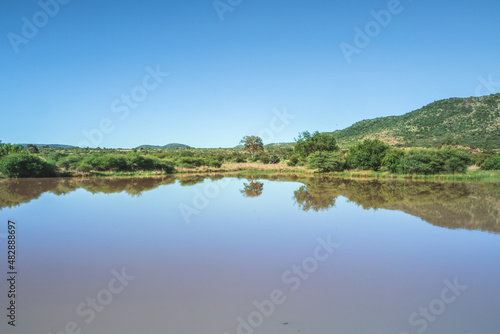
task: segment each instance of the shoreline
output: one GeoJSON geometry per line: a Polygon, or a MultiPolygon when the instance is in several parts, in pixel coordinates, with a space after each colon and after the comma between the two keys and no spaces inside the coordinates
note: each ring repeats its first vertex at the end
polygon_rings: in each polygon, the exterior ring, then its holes
{"type": "MultiPolygon", "coordinates": [[[[127,178],[140,177],[197,176],[208,175],[206,176],[214,175],[226,177],[236,176],[247,177],[256,177],[260,175],[267,176],[285,176],[318,178],[323,177],[347,179],[386,180],[421,181],[444,182],[500,182],[500,171],[469,170],[465,173],[461,174],[432,174],[428,175],[418,174],[396,174],[386,171],[352,170],[337,172],[322,173],[315,170],[306,169],[305,167],[289,167],[283,164],[275,165],[253,163],[225,164],[220,168],[201,167],[195,168],[181,168],[172,173],[166,173],[159,171],[122,172],[114,171],[92,172],[85,173],[79,172],[63,172],[53,177],[60,178],[76,178],[80,177],[99,178],[122,177],[127,178]]],[[[16,179],[0,176],[0,180],[16,179]]]]}

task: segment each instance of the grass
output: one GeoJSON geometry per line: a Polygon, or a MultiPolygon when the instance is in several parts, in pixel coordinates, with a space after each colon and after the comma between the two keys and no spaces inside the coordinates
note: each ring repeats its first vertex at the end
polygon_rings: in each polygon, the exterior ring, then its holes
{"type": "Polygon", "coordinates": [[[410,174],[412,175],[404,174],[393,174],[388,172],[380,171],[375,172],[373,171],[349,171],[326,173],[324,175],[341,178],[361,178],[392,179],[396,179],[434,181],[465,181],[463,182],[474,181],[500,182],[500,171],[470,170],[463,174],[440,174],[430,175],[410,174]]]}

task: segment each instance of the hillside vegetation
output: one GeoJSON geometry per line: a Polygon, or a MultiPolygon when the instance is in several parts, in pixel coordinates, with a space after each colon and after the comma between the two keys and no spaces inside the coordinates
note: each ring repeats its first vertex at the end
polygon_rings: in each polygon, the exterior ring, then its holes
{"type": "Polygon", "coordinates": [[[148,145],[142,145],[136,148],[137,149],[190,149],[191,147],[187,145],[183,144],[176,143],[173,143],[162,146],[148,145]]]}
{"type": "Polygon", "coordinates": [[[429,147],[445,143],[450,143],[474,148],[491,149],[498,149],[500,145],[500,93],[487,96],[464,98],[453,98],[437,101],[421,108],[401,116],[392,116],[360,121],[345,129],[333,132],[337,139],[340,146],[347,147],[367,138],[372,139],[376,138],[396,147],[429,147]]]}

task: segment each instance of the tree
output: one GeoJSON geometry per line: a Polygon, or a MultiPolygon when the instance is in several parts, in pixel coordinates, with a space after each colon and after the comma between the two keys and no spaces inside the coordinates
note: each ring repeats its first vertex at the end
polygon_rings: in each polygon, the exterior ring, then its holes
{"type": "Polygon", "coordinates": [[[438,152],[444,161],[443,169],[450,172],[454,174],[457,172],[460,173],[464,173],[467,169],[467,167],[473,163],[471,156],[467,151],[453,148],[451,147],[446,147],[438,152]]]}
{"type": "Polygon", "coordinates": [[[382,160],[382,166],[386,167],[390,172],[395,173],[399,171],[401,167],[401,158],[405,155],[405,151],[400,149],[391,149],[386,152],[386,153],[383,159],[382,160]]]}
{"type": "Polygon", "coordinates": [[[303,158],[306,158],[312,153],[320,151],[329,152],[335,152],[339,150],[336,139],[334,135],[330,133],[320,133],[317,131],[312,134],[312,135],[307,131],[299,134],[298,138],[295,139],[296,143],[294,149],[294,153],[303,158]]]}
{"type": "Polygon", "coordinates": [[[456,171],[457,172],[461,173],[465,172],[467,168],[467,164],[462,160],[457,157],[453,157],[445,161],[445,170],[452,172],[454,175],[456,171]]]}
{"type": "Polygon", "coordinates": [[[0,158],[7,155],[16,153],[20,153],[24,151],[24,148],[20,145],[14,145],[8,143],[0,145],[0,158]]]}
{"type": "Polygon", "coordinates": [[[343,170],[343,163],[339,153],[333,152],[318,151],[320,152],[315,152],[311,154],[308,158],[309,168],[314,169],[318,169],[322,172],[341,171],[343,170]]]}
{"type": "Polygon", "coordinates": [[[257,136],[245,136],[240,142],[240,144],[243,144],[245,149],[249,151],[251,154],[252,161],[254,158],[254,153],[261,151],[264,151],[264,148],[263,143],[261,138],[257,136]]]}
{"type": "Polygon", "coordinates": [[[401,171],[406,174],[437,174],[443,171],[444,161],[442,157],[436,150],[424,149],[412,149],[405,154],[401,159],[401,171]]]}
{"type": "Polygon", "coordinates": [[[39,150],[37,146],[32,144],[27,144],[26,151],[30,152],[28,153],[32,153],[34,154],[39,153],[39,150]]]}
{"type": "Polygon", "coordinates": [[[379,170],[386,153],[391,147],[378,139],[365,139],[364,141],[355,145],[349,149],[349,152],[347,157],[347,161],[350,168],[371,169],[375,171],[379,170]]]}
{"type": "Polygon", "coordinates": [[[485,160],[481,167],[484,170],[500,170],[500,154],[496,154],[496,155],[490,157],[485,160]]]}
{"type": "Polygon", "coordinates": [[[55,176],[55,167],[51,164],[50,164],[36,156],[24,152],[22,153],[14,153],[6,156],[0,160],[0,173],[9,177],[46,177],[55,176]]]}

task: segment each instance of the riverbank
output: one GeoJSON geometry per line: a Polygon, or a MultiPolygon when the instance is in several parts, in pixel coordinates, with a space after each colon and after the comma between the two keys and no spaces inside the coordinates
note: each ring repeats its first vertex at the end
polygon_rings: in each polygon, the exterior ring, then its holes
{"type": "MultiPolygon", "coordinates": [[[[230,163],[222,165],[220,168],[207,167],[187,168],[177,168],[174,173],[165,173],[161,171],[141,171],[127,172],[121,171],[79,172],[60,172],[57,177],[149,177],[171,175],[183,176],[198,175],[246,176],[253,177],[261,175],[283,175],[313,177],[329,177],[347,179],[368,179],[411,180],[469,182],[500,182],[500,171],[485,171],[478,169],[469,170],[465,173],[461,174],[438,174],[434,175],[406,174],[396,174],[385,171],[376,171],[354,170],[348,171],[323,173],[303,167],[290,167],[284,164],[241,163],[230,163]]],[[[8,178],[0,176],[3,180],[8,178]]]]}

